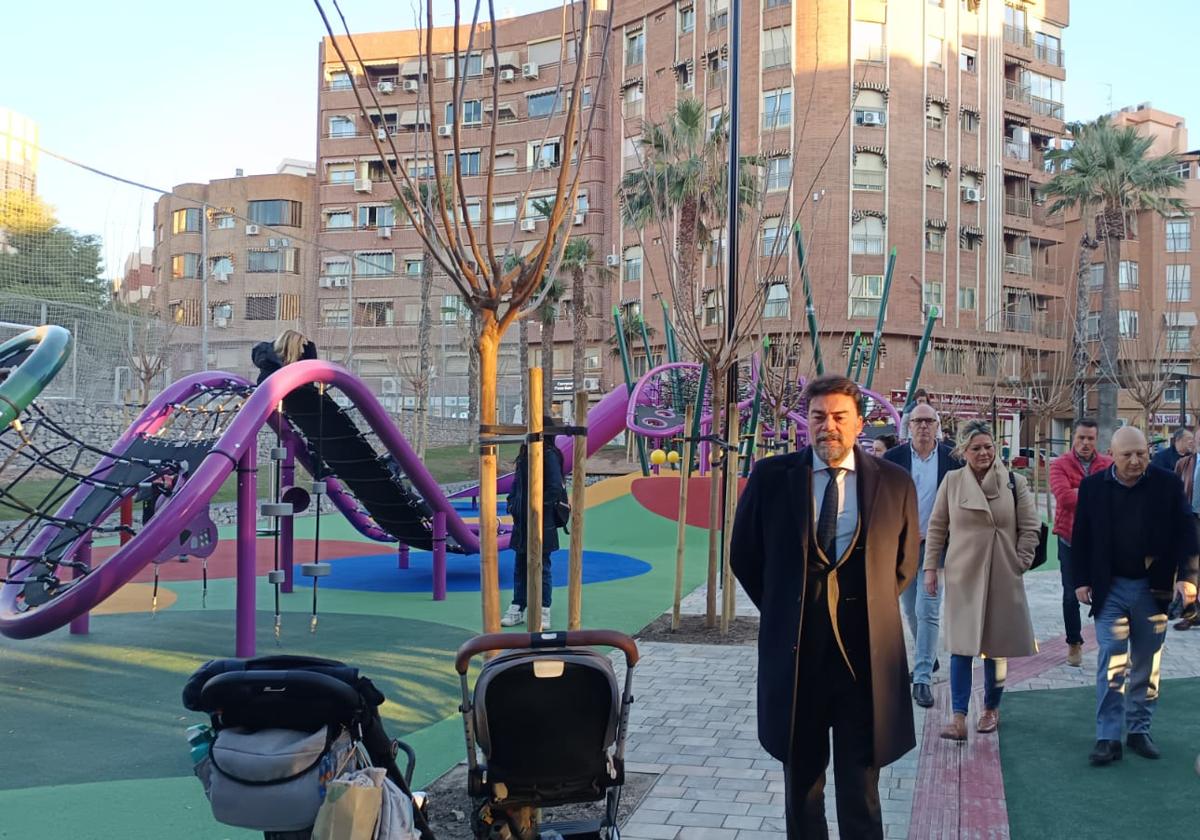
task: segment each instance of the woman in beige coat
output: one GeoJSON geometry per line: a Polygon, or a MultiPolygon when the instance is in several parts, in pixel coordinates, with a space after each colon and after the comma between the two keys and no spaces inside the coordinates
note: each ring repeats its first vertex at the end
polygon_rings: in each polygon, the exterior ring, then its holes
{"type": "Polygon", "coordinates": [[[938,491],[926,535],[924,585],[933,594],[937,586],[937,559],[945,549],[945,621],[947,642],[951,655],[950,679],[953,719],[940,736],[957,741],[967,740],[966,717],[971,690],[973,657],[984,657],[984,708],[976,730],[985,734],[996,731],[1007,658],[1032,655],[1037,651],[1022,576],[1031,566],[1039,538],[1040,518],[1024,477],[1013,474],[1017,502],[1009,485],[1010,473],[997,458],[989,424],[978,420],[965,424],[956,451],[968,467],[947,474],[938,491]]]}

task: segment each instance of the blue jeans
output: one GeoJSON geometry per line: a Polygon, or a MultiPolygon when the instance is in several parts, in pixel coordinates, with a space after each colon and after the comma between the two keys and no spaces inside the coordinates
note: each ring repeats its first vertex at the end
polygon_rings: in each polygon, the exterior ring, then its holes
{"type": "MultiPolygon", "coordinates": [[[[932,680],[932,670],[936,657],[939,638],[939,615],[943,588],[941,575],[939,574],[937,596],[930,596],[925,590],[923,569],[925,544],[921,541],[917,579],[901,593],[901,602],[915,646],[914,663],[912,680],[914,684],[930,684],[932,680]]],[[[943,554],[939,567],[945,567],[943,554]]]]}
{"type": "Polygon", "coordinates": [[[1148,580],[1115,577],[1095,620],[1098,649],[1097,678],[1097,740],[1120,740],[1123,727],[1131,734],[1149,733],[1158,694],[1159,668],[1162,645],[1166,634],[1167,616],[1151,593],[1148,580]]]}
{"type": "MultiPolygon", "coordinates": [[[[518,550],[515,554],[514,570],[513,603],[524,611],[527,605],[528,595],[527,564],[526,553],[518,550]]],[[[543,556],[542,565],[542,606],[546,608],[551,606],[553,586],[550,552],[546,552],[543,556]]]]}
{"type": "MultiPolygon", "coordinates": [[[[953,713],[967,714],[972,688],[972,673],[974,657],[952,653],[950,664],[950,685],[953,713]]],[[[1000,703],[1006,674],[1006,658],[984,658],[984,709],[997,709],[1000,703]]]]}
{"type": "Polygon", "coordinates": [[[1073,577],[1071,545],[1061,537],[1058,537],[1058,557],[1063,591],[1062,604],[1065,633],[1067,644],[1082,644],[1082,624],[1080,614],[1080,606],[1075,594],[1075,586],[1073,577]]]}

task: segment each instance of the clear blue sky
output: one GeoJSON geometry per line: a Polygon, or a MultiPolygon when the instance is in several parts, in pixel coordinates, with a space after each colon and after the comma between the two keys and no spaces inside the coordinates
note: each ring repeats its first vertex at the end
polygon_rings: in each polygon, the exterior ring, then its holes
{"type": "MultiPolygon", "coordinates": [[[[0,72],[0,103],[39,122],[42,146],[92,165],[157,187],[230,176],[240,167],[248,173],[272,172],[282,158],[315,158],[316,58],[323,27],[311,0],[212,0],[199,6],[150,0],[122,0],[120,4],[82,0],[5,3],[4,71],[0,72]]],[[[1064,43],[1067,59],[1067,118],[1088,119],[1108,110],[1110,91],[1113,108],[1149,100],[1157,107],[1184,116],[1194,127],[1193,147],[1200,147],[1200,93],[1190,69],[1195,63],[1194,5],[1186,0],[1150,0],[1134,6],[1118,0],[1075,0],[1064,43]]],[[[63,223],[105,237],[110,274],[136,245],[150,245],[148,218],[155,196],[44,159],[40,170],[42,195],[58,208],[63,223]]],[[[412,3],[382,3],[377,0],[342,0],[342,7],[353,31],[401,29],[413,26],[412,3]]],[[[498,0],[497,13],[504,16],[557,5],[554,0],[498,0]]],[[[323,1],[333,16],[331,0],[323,1]]]]}

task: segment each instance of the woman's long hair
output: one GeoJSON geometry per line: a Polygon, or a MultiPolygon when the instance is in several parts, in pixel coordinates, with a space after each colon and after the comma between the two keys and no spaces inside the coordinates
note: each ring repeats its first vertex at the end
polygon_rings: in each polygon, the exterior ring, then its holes
{"type": "Polygon", "coordinates": [[[977,436],[983,434],[994,438],[991,426],[987,421],[980,419],[975,419],[964,423],[959,432],[954,454],[960,460],[965,460],[965,453],[972,439],[977,436]]]}
{"type": "Polygon", "coordinates": [[[304,347],[308,340],[300,331],[289,329],[281,333],[275,341],[274,346],[275,351],[285,365],[298,361],[302,358],[304,347]]]}

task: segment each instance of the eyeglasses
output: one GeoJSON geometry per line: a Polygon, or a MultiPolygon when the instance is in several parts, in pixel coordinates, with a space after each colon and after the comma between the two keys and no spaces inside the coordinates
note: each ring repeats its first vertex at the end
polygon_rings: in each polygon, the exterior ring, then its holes
{"type": "Polygon", "coordinates": [[[935,424],[936,420],[929,418],[914,418],[909,421],[911,425],[931,425],[935,424]]]}

